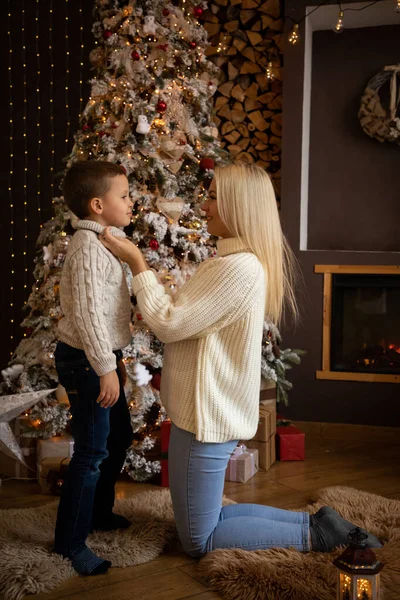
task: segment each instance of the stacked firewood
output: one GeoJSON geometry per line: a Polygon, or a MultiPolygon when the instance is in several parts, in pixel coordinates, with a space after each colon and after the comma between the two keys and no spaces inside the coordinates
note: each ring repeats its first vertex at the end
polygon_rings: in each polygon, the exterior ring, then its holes
{"type": "Polygon", "coordinates": [[[223,147],[228,150],[235,161],[254,163],[266,169],[271,174],[278,197],[280,190],[282,119],[282,55],[281,51],[283,22],[280,0],[213,0],[202,18],[208,32],[211,45],[207,50],[207,56],[222,69],[222,79],[215,97],[215,122],[219,130],[223,147]]]}

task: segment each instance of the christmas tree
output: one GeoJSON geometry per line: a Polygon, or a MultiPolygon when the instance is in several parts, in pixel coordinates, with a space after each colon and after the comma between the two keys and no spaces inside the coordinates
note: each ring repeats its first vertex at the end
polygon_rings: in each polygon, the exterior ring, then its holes
{"type": "MultiPolygon", "coordinates": [[[[219,146],[217,131],[212,121],[212,96],[217,88],[219,71],[206,57],[207,35],[199,20],[207,4],[201,1],[166,2],[159,0],[97,0],[95,4],[93,33],[97,44],[89,56],[95,73],[91,83],[91,95],[82,116],[72,152],[66,159],[67,166],[78,160],[108,160],[120,164],[126,172],[134,205],[131,225],[126,232],[141,249],[150,267],[156,270],[160,280],[173,294],[195,271],[199,263],[215,254],[214,243],[209,236],[199,208],[216,165],[227,163],[229,157],[219,146]]],[[[74,218],[60,198],[54,198],[55,217],[42,227],[38,240],[38,252],[34,271],[35,283],[27,304],[27,316],[23,322],[24,338],[18,347],[8,368],[3,371],[2,394],[8,394],[57,387],[54,359],[58,321],[61,315],[58,296],[60,273],[73,229],[74,218]]],[[[126,469],[133,479],[145,481],[160,470],[160,462],[150,458],[160,423],[165,417],[159,398],[159,382],[162,363],[162,345],[146,326],[133,299],[132,339],[124,354],[128,378],[127,394],[135,437],[127,456],[126,469]]],[[[30,418],[35,427],[31,435],[49,437],[66,430],[70,416],[65,392],[59,387],[54,398],[31,409],[30,418]]],[[[295,352],[278,353],[279,331],[271,325],[266,324],[262,376],[277,382],[283,401],[290,384],[284,377],[285,371],[298,357],[295,352]]],[[[127,268],[128,285],[132,275],[127,268]]]]}

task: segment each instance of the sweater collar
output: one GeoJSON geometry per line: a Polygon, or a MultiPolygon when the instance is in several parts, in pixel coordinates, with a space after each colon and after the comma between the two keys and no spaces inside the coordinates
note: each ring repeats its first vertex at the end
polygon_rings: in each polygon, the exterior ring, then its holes
{"type": "Polygon", "coordinates": [[[217,240],[217,253],[219,257],[222,257],[231,254],[243,252],[251,252],[251,249],[247,247],[247,245],[238,237],[233,237],[231,238],[225,238],[217,240]]]}
{"type": "MultiPolygon", "coordinates": [[[[76,230],[80,229],[89,230],[94,232],[98,234],[102,234],[105,228],[106,227],[94,221],[84,219],[86,220],[77,220],[73,225],[76,230]]],[[[116,227],[112,226],[110,228],[110,232],[113,236],[118,237],[126,238],[126,234],[120,229],[116,227]]]]}

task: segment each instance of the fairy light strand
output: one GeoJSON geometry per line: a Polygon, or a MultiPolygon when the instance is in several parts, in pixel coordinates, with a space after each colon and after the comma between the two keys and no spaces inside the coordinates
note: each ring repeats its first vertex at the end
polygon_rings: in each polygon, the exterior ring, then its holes
{"type": "MultiPolygon", "coordinates": [[[[12,183],[14,163],[13,134],[13,96],[12,73],[12,51],[11,20],[11,0],[8,0],[8,24],[9,56],[8,68],[9,86],[9,131],[9,158],[10,156],[9,168],[8,189],[10,213],[10,236],[9,240],[10,246],[10,316],[11,331],[10,336],[11,345],[13,345],[14,335],[14,278],[15,272],[14,239],[15,228],[14,225],[14,211],[12,183]]],[[[11,350],[9,355],[13,355],[13,350],[11,350]]]]}
{"type": "Polygon", "coordinates": [[[69,60],[70,56],[69,47],[69,40],[68,27],[69,23],[68,8],[68,0],[65,0],[65,41],[66,63],[66,72],[65,95],[66,122],[65,147],[65,153],[69,152],[68,151],[68,146],[70,131],[70,122],[69,99],[69,85],[70,79],[69,60]]]}
{"type": "Polygon", "coordinates": [[[40,85],[41,74],[40,69],[41,69],[40,62],[40,47],[39,43],[40,29],[39,16],[40,0],[36,0],[36,10],[35,23],[36,27],[35,38],[35,45],[37,69],[36,83],[37,105],[37,114],[36,129],[38,146],[37,147],[37,170],[36,176],[37,186],[37,210],[40,223],[40,228],[42,228],[41,217],[41,142],[41,108],[40,85]]]}
{"type": "MultiPolygon", "coordinates": [[[[22,1],[21,20],[22,25],[21,29],[22,35],[22,63],[23,85],[23,136],[24,158],[23,185],[23,208],[24,230],[23,261],[24,276],[23,277],[23,284],[24,292],[27,288],[28,274],[27,258],[28,238],[28,221],[27,182],[28,160],[27,129],[27,80],[26,76],[27,72],[26,57],[25,19],[25,0],[22,1]]],[[[24,296],[24,306],[28,302],[24,296]]]]}
{"type": "Polygon", "coordinates": [[[54,205],[54,175],[55,153],[55,145],[54,122],[54,108],[53,104],[54,94],[54,67],[52,47],[53,35],[53,0],[50,0],[49,9],[49,46],[50,68],[50,85],[49,96],[50,118],[51,158],[49,170],[50,170],[51,184],[51,192],[52,202],[54,205]]]}
{"type": "Polygon", "coordinates": [[[84,38],[83,15],[82,0],[80,0],[79,6],[80,28],[79,26],[80,32],[80,53],[79,76],[79,118],[80,120],[83,106],[83,68],[84,64],[83,60],[84,54],[84,38]]]}

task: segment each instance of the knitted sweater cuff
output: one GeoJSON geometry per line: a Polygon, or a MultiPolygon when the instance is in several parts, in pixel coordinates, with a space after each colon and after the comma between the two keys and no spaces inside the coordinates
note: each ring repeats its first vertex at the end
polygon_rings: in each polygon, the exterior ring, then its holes
{"type": "Polygon", "coordinates": [[[93,359],[89,361],[98,376],[100,377],[115,370],[117,365],[116,357],[114,353],[109,354],[111,355],[105,355],[104,357],[93,359]]]}
{"type": "Polygon", "coordinates": [[[140,291],[144,288],[148,287],[152,287],[159,284],[158,280],[157,280],[156,276],[152,270],[146,270],[139,274],[134,277],[132,281],[132,287],[134,295],[137,296],[140,291]]]}

